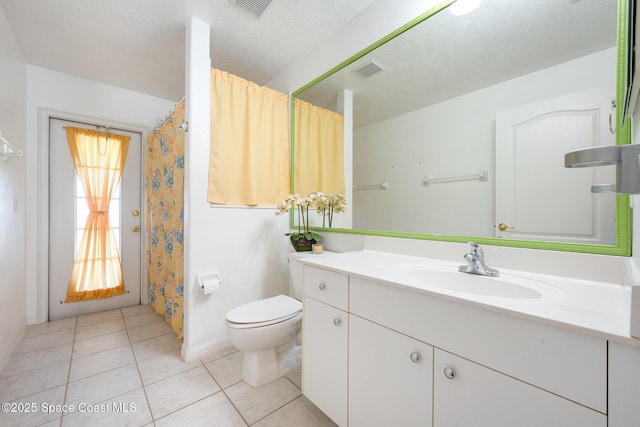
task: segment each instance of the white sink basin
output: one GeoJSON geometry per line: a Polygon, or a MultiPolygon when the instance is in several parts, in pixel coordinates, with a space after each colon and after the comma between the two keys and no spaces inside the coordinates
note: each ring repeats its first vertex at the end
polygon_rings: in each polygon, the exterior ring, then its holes
{"type": "Polygon", "coordinates": [[[559,288],[537,281],[501,273],[500,277],[491,277],[465,273],[457,271],[457,267],[450,268],[435,266],[427,266],[423,267],[411,267],[401,268],[397,273],[410,284],[426,288],[436,288],[447,291],[493,297],[520,299],[537,299],[542,297],[549,287],[556,288],[551,290],[557,292],[559,288]]]}

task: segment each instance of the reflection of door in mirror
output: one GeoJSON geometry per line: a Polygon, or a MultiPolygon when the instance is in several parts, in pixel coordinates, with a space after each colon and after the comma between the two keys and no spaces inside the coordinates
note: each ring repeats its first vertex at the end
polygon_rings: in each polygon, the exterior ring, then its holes
{"type": "Polygon", "coordinates": [[[615,136],[608,131],[608,114],[615,88],[611,84],[497,112],[496,120],[496,237],[530,240],[538,240],[611,245],[615,245],[615,193],[590,193],[591,185],[615,183],[615,171],[613,167],[574,169],[565,169],[563,159],[564,153],[582,148],[615,144],[615,136]]]}

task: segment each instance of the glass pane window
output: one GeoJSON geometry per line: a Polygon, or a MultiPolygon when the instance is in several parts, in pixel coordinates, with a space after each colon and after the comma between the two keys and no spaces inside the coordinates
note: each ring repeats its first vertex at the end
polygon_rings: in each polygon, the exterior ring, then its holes
{"type": "MultiPolygon", "coordinates": [[[[75,194],[76,194],[75,200],[76,210],[75,221],[76,235],[74,245],[74,253],[77,253],[85,226],[87,218],[90,212],[82,185],[80,179],[76,176],[75,194]]],[[[121,213],[120,209],[121,189],[120,184],[116,189],[110,202],[109,211],[109,216],[111,227],[114,231],[118,252],[121,253],[121,243],[120,228],[121,213]]]]}

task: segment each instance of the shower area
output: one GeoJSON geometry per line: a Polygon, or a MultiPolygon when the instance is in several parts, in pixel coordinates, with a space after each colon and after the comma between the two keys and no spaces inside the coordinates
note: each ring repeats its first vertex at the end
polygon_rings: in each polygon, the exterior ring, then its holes
{"type": "Polygon", "coordinates": [[[145,154],[144,186],[146,207],[145,212],[145,238],[148,266],[149,300],[157,313],[163,315],[179,339],[183,338],[184,254],[184,193],[185,133],[182,125],[185,121],[185,103],[183,99],[175,108],[148,136],[145,154]]]}

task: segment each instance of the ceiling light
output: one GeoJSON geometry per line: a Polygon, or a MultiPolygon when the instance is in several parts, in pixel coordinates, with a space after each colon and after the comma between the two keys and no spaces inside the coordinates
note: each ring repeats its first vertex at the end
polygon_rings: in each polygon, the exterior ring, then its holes
{"type": "Polygon", "coordinates": [[[451,14],[458,16],[465,15],[472,12],[474,10],[479,6],[482,0],[457,0],[451,7],[451,14]]]}

